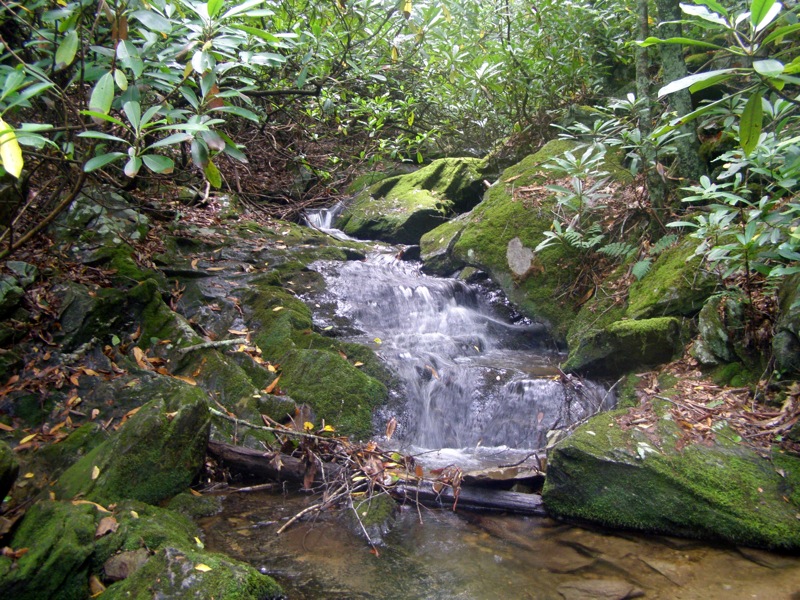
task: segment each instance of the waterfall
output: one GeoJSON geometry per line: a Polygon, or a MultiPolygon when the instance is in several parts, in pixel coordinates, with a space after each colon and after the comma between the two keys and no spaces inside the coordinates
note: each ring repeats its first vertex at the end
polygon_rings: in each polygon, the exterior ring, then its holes
{"type": "Polygon", "coordinates": [[[513,323],[499,314],[480,289],[455,279],[445,279],[423,275],[418,264],[395,260],[392,255],[376,254],[361,262],[320,261],[311,266],[326,278],[330,303],[335,303],[337,319],[344,319],[355,328],[353,340],[373,346],[401,383],[402,408],[397,411],[398,437],[407,444],[428,449],[506,446],[523,449],[539,449],[545,446],[547,430],[569,425],[601,409],[610,408],[614,398],[598,385],[563,377],[554,367],[554,359],[544,327],[523,319],[513,323]]]}

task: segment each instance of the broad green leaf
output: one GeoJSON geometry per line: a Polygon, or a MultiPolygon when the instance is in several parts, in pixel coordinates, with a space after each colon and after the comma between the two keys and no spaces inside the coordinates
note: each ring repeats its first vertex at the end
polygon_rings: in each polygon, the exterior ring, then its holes
{"type": "Polygon", "coordinates": [[[134,44],[127,40],[122,40],[117,47],[117,57],[124,67],[129,69],[133,72],[135,79],[141,77],[144,71],[144,64],[141,58],[140,58],[138,49],[134,44]]]}
{"type": "MultiPolygon", "coordinates": [[[[162,109],[162,105],[156,105],[150,107],[145,113],[142,117],[141,121],[141,125],[142,129],[146,128],[150,122],[153,117],[162,109]]],[[[150,125],[153,126],[160,122],[157,122],[150,125]]]]}
{"type": "Polygon", "coordinates": [[[212,130],[202,132],[199,134],[206,143],[209,148],[214,151],[222,151],[225,147],[225,142],[220,135],[212,130]]]}
{"type": "Polygon", "coordinates": [[[727,10],[720,4],[715,0],[695,0],[695,3],[707,6],[712,10],[717,13],[722,15],[727,16],[728,14],[727,10]]]}
{"type": "Polygon", "coordinates": [[[757,146],[762,129],[763,117],[762,97],[761,93],[755,92],[748,100],[742,113],[740,121],[740,146],[747,157],[757,146]]]}
{"type": "Polygon", "coordinates": [[[699,82],[689,87],[689,91],[692,93],[695,93],[704,89],[711,87],[734,77],[736,75],[733,73],[723,73],[710,78],[699,82]]]}
{"type": "Polygon", "coordinates": [[[780,61],[772,59],[766,59],[764,60],[759,60],[754,62],[753,65],[754,70],[760,75],[767,78],[776,77],[782,74],[784,70],[784,65],[780,61]]]}
{"type": "Polygon", "coordinates": [[[209,161],[209,157],[208,148],[202,140],[197,139],[193,139],[191,146],[191,152],[193,163],[198,167],[204,170],[209,161]]]}
{"type": "Polygon", "coordinates": [[[660,127],[649,136],[653,139],[656,139],[686,124],[708,112],[720,105],[730,100],[727,96],[721,99],[703,106],[681,117],[676,118],[672,120],[667,124],[660,127]]]}
{"type": "Polygon", "coordinates": [[[242,107],[236,106],[227,106],[211,109],[215,112],[220,112],[233,114],[240,117],[250,120],[254,122],[259,122],[259,118],[257,114],[249,110],[242,107]]]}
{"type": "MultiPolygon", "coordinates": [[[[767,11],[760,19],[755,29],[755,33],[762,31],[767,27],[775,20],[782,9],[782,4],[777,2],[773,2],[767,11]]],[[[752,11],[751,16],[752,18],[752,11]]]]}
{"type": "Polygon", "coordinates": [[[100,168],[127,155],[126,153],[118,152],[112,152],[95,157],[86,162],[83,169],[85,173],[91,172],[100,168]]]}
{"type": "Polygon", "coordinates": [[[209,160],[204,170],[206,178],[212,187],[218,189],[222,186],[222,182],[221,173],[213,162],[214,161],[209,160]]]}
{"type": "Polygon", "coordinates": [[[125,175],[131,178],[135,177],[138,173],[142,165],[142,159],[136,156],[129,157],[129,159],[124,168],[125,175]]]}
{"type": "Polygon", "coordinates": [[[174,168],[174,161],[170,158],[163,156],[151,154],[141,155],[142,159],[147,168],[154,172],[164,174],[169,174],[173,172],[174,168]]]}
{"type": "Polygon", "coordinates": [[[247,163],[248,161],[246,155],[238,148],[234,145],[226,142],[225,149],[222,151],[226,154],[239,161],[243,163],[247,163]]]}
{"type": "Polygon", "coordinates": [[[730,73],[735,72],[735,69],[728,68],[710,71],[693,75],[687,76],[672,82],[661,88],[658,93],[658,97],[661,98],[667,95],[690,87],[696,84],[724,73],[730,73]]]}
{"type": "Polygon", "coordinates": [[[127,141],[120,137],[109,134],[103,132],[89,131],[78,133],[78,137],[84,138],[95,139],[102,139],[104,140],[120,142],[127,145],[127,141]]]}
{"type": "Polygon", "coordinates": [[[126,102],[123,106],[123,111],[134,130],[138,134],[140,130],[141,122],[141,108],[139,102],[126,102]]]}
{"type": "Polygon", "coordinates": [[[224,4],[224,0],[209,0],[207,3],[207,11],[210,18],[215,18],[224,4]]]}
{"type": "Polygon", "coordinates": [[[724,49],[723,47],[712,43],[691,39],[692,38],[677,37],[662,39],[654,37],[649,37],[644,40],[636,42],[639,46],[646,47],[659,44],[674,44],[696,46],[720,50],[724,49]]]}
{"type": "Polygon", "coordinates": [[[727,21],[719,14],[708,9],[706,6],[685,4],[681,3],[680,6],[681,10],[686,14],[698,17],[706,21],[729,28],[727,21]]]}
{"type": "Polygon", "coordinates": [[[125,128],[125,124],[120,120],[114,117],[97,111],[89,110],[82,110],[80,114],[91,117],[97,119],[103,120],[120,126],[125,128]]]}
{"type": "Polygon", "coordinates": [[[112,74],[109,72],[103,75],[97,82],[91,94],[89,104],[90,110],[98,112],[102,114],[107,114],[110,110],[114,97],[114,83],[112,74]]]}
{"type": "Polygon", "coordinates": [[[20,177],[24,163],[21,149],[18,142],[13,128],[6,123],[0,117],[0,160],[5,171],[12,175],[16,178],[20,177]]]}
{"type": "Polygon", "coordinates": [[[175,133],[154,143],[146,148],[151,149],[172,145],[189,141],[193,139],[192,135],[188,133],[175,133]]]}
{"type": "Polygon", "coordinates": [[[250,34],[263,40],[271,44],[285,44],[280,39],[273,34],[253,26],[238,24],[232,24],[230,27],[250,34]]]}
{"type": "Polygon", "coordinates": [[[230,9],[220,17],[220,20],[224,20],[236,15],[244,13],[248,13],[248,16],[270,16],[274,14],[274,12],[268,9],[260,9],[257,11],[251,10],[257,6],[265,4],[265,0],[247,0],[247,1],[230,9]]]}
{"type": "Polygon", "coordinates": [[[773,31],[762,41],[762,45],[766,45],[784,36],[794,32],[800,30],[800,23],[796,23],[791,25],[785,26],[778,28],[773,31]]]}
{"type": "Polygon", "coordinates": [[[51,82],[41,83],[37,83],[30,86],[21,91],[18,96],[11,101],[5,108],[6,111],[15,106],[25,104],[27,105],[27,100],[32,97],[40,95],[45,90],[51,88],[54,84],[51,82]]]}
{"type": "Polygon", "coordinates": [[[18,90],[22,86],[26,79],[25,73],[21,70],[13,69],[7,73],[2,86],[2,92],[0,92],[0,100],[5,99],[9,94],[18,90]]]}
{"type": "Polygon", "coordinates": [[[126,91],[128,88],[128,81],[126,76],[124,72],[120,69],[114,69],[114,80],[118,88],[122,91],[126,91]]]}
{"type": "Polygon", "coordinates": [[[140,21],[147,28],[157,33],[170,33],[172,29],[172,24],[169,19],[153,11],[145,10],[138,10],[131,13],[131,17],[140,21]]]}
{"type": "Polygon", "coordinates": [[[750,4],[750,16],[751,24],[756,27],[764,20],[776,2],[776,0],[752,0],[750,4]]]}
{"type": "Polygon", "coordinates": [[[77,52],[79,41],[77,30],[71,30],[63,38],[56,52],[55,59],[57,69],[65,67],[71,64],[74,60],[77,52]]]}

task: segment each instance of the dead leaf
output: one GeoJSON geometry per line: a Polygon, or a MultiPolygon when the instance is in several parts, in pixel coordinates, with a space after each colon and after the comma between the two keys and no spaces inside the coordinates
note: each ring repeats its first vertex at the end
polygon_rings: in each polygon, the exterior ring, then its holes
{"type": "Polygon", "coordinates": [[[108,516],[102,518],[99,523],[95,533],[95,538],[99,538],[104,536],[109,533],[113,533],[117,531],[119,524],[113,516],[108,516]]]}
{"type": "Polygon", "coordinates": [[[88,504],[95,507],[102,512],[110,513],[111,511],[107,509],[99,504],[91,501],[85,500],[74,500],[70,503],[77,506],[78,505],[88,504]]]}
{"type": "Polygon", "coordinates": [[[273,307],[273,312],[277,312],[282,310],[285,308],[282,306],[278,306],[274,308],[273,307]]]}
{"type": "Polygon", "coordinates": [[[353,365],[355,367],[359,367],[364,365],[364,363],[360,361],[356,361],[353,365]]]}
{"type": "Polygon", "coordinates": [[[202,563],[200,563],[194,566],[195,570],[197,570],[201,572],[207,572],[212,570],[212,568],[202,563]]]}
{"type": "Polygon", "coordinates": [[[1,422],[0,423],[0,430],[4,431],[11,432],[15,431],[14,427],[12,427],[1,422]]]}
{"type": "Polygon", "coordinates": [[[199,260],[200,259],[196,258],[191,261],[191,267],[193,270],[197,270],[197,267],[199,260]]]}
{"type": "Polygon", "coordinates": [[[211,272],[217,272],[222,271],[226,268],[222,267],[209,267],[205,270],[211,272]]]}
{"type": "Polygon", "coordinates": [[[387,440],[390,440],[394,433],[396,429],[397,425],[397,421],[395,417],[392,417],[388,422],[386,427],[385,434],[387,440]]]}
{"type": "Polygon", "coordinates": [[[264,389],[264,393],[269,394],[271,394],[275,389],[281,377],[281,375],[279,375],[264,389]]]}
{"type": "Polygon", "coordinates": [[[36,438],[37,434],[38,433],[34,433],[27,436],[25,436],[21,441],[20,439],[19,445],[21,445],[31,441],[36,438]]]}
{"type": "Polygon", "coordinates": [[[100,469],[96,464],[92,469],[91,478],[92,480],[96,480],[99,477],[100,473],[100,469]]]}
{"type": "Polygon", "coordinates": [[[3,547],[0,553],[3,556],[16,560],[20,558],[29,552],[29,548],[22,548],[18,550],[14,550],[9,547],[3,547]]]}
{"type": "Polygon", "coordinates": [[[178,375],[173,375],[173,377],[193,386],[196,386],[197,384],[196,380],[191,377],[178,375]]]}
{"type": "Polygon", "coordinates": [[[202,493],[190,488],[189,490],[191,494],[195,496],[202,497],[202,493]]]}
{"type": "Polygon", "coordinates": [[[89,582],[91,598],[97,597],[103,593],[106,589],[106,587],[99,579],[96,575],[92,575],[89,579],[89,582]]]}

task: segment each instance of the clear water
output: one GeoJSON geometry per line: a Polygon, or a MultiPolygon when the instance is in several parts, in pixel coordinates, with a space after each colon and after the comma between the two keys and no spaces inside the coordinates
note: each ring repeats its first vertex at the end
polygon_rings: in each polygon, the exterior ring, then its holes
{"type": "Polygon", "coordinates": [[[223,513],[205,520],[206,547],[244,560],[276,578],[292,600],[350,599],[357,600],[487,600],[504,599],[621,598],[620,590],[642,591],[648,599],[738,600],[743,599],[786,600],[800,599],[800,557],[786,556],[756,550],[718,547],[689,540],[606,532],[569,526],[548,519],[461,514],[404,508],[376,557],[345,517],[330,513],[311,521],[296,524],[279,537],[275,532],[286,520],[316,499],[311,497],[259,494],[232,494],[226,498],[223,513]]]}

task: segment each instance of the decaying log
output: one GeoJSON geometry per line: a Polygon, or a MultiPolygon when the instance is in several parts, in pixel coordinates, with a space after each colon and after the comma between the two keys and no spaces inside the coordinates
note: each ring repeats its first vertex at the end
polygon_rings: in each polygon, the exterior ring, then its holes
{"type": "Polygon", "coordinates": [[[457,509],[483,511],[495,511],[534,516],[547,516],[540,494],[531,494],[475,487],[466,487],[462,485],[458,493],[457,502],[453,489],[449,486],[440,486],[436,482],[422,481],[418,485],[410,483],[393,486],[389,491],[399,500],[419,503],[428,506],[449,509],[457,509]]]}
{"type": "MultiPolygon", "coordinates": [[[[300,459],[280,453],[279,460],[275,460],[279,453],[273,452],[256,450],[213,441],[209,441],[207,451],[210,456],[227,466],[235,472],[250,478],[262,480],[267,479],[275,481],[287,481],[303,483],[307,465],[300,459]]],[[[333,463],[319,463],[314,481],[320,484],[323,480],[333,478],[341,471],[341,467],[333,463]]]]}
{"type": "MultiPolygon", "coordinates": [[[[466,486],[462,483],[459,490],[457,502],[452,486],[424,480],[419,482],[397,483],[386,488],[396,499],[406,502],[418,502],[427,506],[451,509],[494,511],[536,516],[546,516],[540,495],[466,486]]],[[[278,462],[275,452],[262,451],[211,441],[208,446],[208,454],[238,474],[260,480],[264,479],[302,483],[306,473],[306,465],[301,459],[282,454],[278,462]]],[[[315,476],[315,483],[331,481],[341,474],[343,467],[337,464],[319,462],[315,476]]]]}

